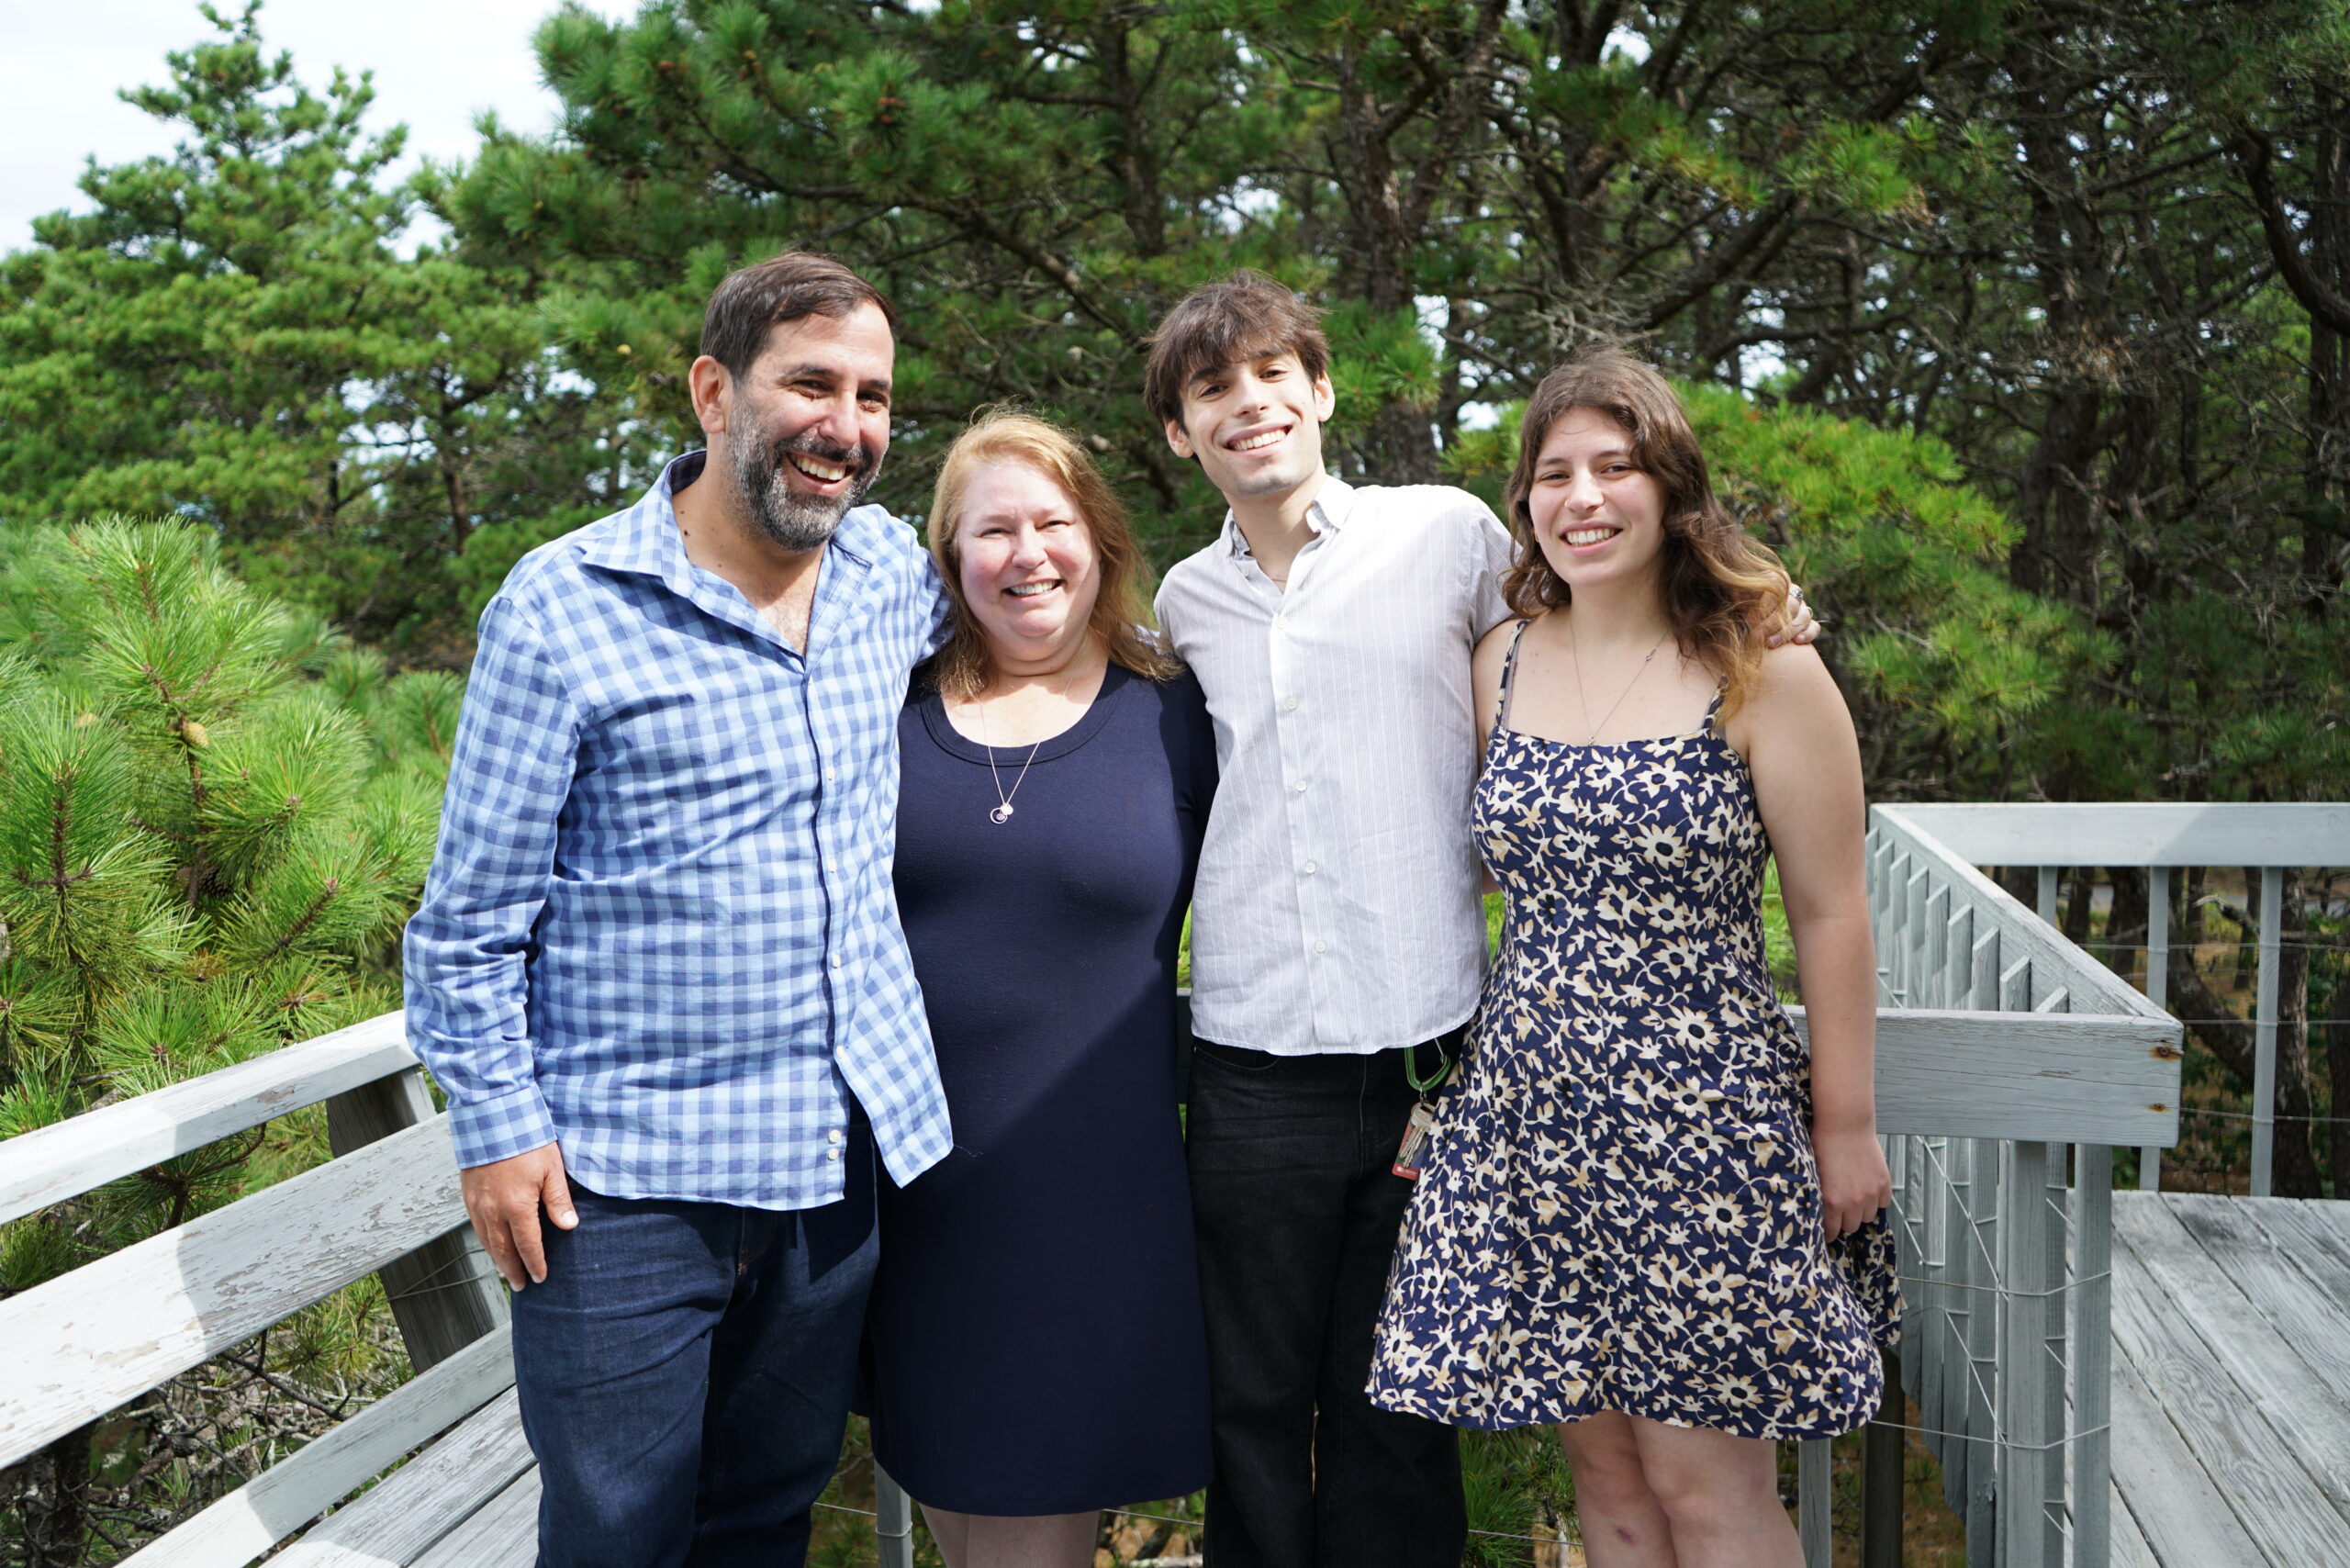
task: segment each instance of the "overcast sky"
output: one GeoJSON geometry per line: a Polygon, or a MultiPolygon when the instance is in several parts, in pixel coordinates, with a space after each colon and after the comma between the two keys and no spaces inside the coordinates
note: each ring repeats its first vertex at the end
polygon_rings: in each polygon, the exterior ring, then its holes
{"type": "MultiPolygon", "coordinates": [[[[87,209],[75,183],[89,155],[109,163],[171,151],[173,129],[119,100],[118,88],[164,81],[164,53],[194,44],[210,30],[189,0],[0,0],[0,28],[11,61],[0,95],[0,251],[27,246],[33,217],[63,207],[87,209]]],[[[380,6],[359,0],[268,0],[259,18],[265,45],[292,51],[297,74],[315,90],[323,89],[336,65],[375,73],[370,129],[405,122],[410,130],[403,173],[419,156],[461,157],[474,147],[473,118],[487,107],[518,129],[543,130],[553,121],[556,102],[541,83],[528,39],[558,0],[400,0],[380,6]]],[[[615,17],[634,13],[634,0],[587,0],[589,8],[615,17]]],[[[218,0],[217,8],[233,16],[239,0],[218,0]]]]}

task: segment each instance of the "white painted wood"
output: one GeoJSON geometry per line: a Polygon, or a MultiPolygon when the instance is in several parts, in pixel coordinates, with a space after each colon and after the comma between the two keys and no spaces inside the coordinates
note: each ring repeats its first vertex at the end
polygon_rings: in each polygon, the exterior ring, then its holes
{"type": "MultiPolygon", "coordinates": [[[[1878,1014],[1876,1049],[1877,1122],[1881,1132],[2100,1143],[2174,1145],[2178,1137],[2179,1026],[2175,1021],[2123,1015],[1955,1013],[1916,1009],[1884,1009],[1878,1014]]],[[[1807,1025],[1803,1008],[1787,1009],[1807,1043],[1807,1025]]]]}
{"type": "Polygon", "coordinates": [[[2051,1146],[2027,1140],[2009,1146],[2007,1177],[2003,1182],[2001,1272],[2010,1294],[2002,1304],[2005,1321],[1999,1350],[2001,1377],[1998,1406],[2009,1444],[1999,1454],[1999,1536],[2003,1568],[2057,1568],[2050,1560],[2043,1504],[2057,1431],[2048,1417],[2047,1384],[2052,1373],[2045,1352],[2051,1289],[2057,1283],[2048,1268],[2050,1218],[2044,1201],[2051,1146]]]}
{"type": "Polygon", "coordinates": [[[2077,1011],[2154,1016],[2161,1013],[2124,980],[2071,942],[1976,869],[1982,865],[2152,864],[2127,857],[2079,861],[2061,856],[1975,855],[1968,845],[1942,838],[1937,825],[1960,821],[1946,814],[1953,811],[2029,812],[2046,808],[2009,804],[1987,808],[1911,805],[1872,807],[1872,820],[1883,836],[1933,869],[1952,890],[1954,909],[1961,901],[1978,910],[1978,935],[1986,919],[1997,924],[2003,935],[2002,958],[2010,969],[2020,960],[2030,960],[2039,994],[2061,985],[2068,988],[2077,1011]]]}
{"type": "Polygon", "coordinates": [[[127,1560],[124,1568],[242,1568],[382,1471],[514,1385],[509,1327],[501,1327],[284,1459],[249,1484],[218,1501],[127,1560]]]}
{"type": "Polygon", "coordinates": [[[1827,1439],[1800,1440],[1797,1445],[1799,1539],[1807,1568],[1832,1568],[1832,1550],[1830,1442],[1827,1439]]]}
{"type": "Polygon", "coordinates": [[[91,1263],[0,1305],[0,1465],[11,1463],[93,1417],[222,1350],[464,1221],[445,1114],[91,1263]]]}
{"type": "Polygon", "coordinates": [[[2143,802],[2076,803],[1921,803],[1875,808],[1876,813],[1893,814],[1937,840],[1977,866],[2350,866],[2350,803],[2269,804],[2143,802]]]}
{"type": "MultiPolygon", "coordinates": [[[[2129,1233],[2116,1226],[2114,1338],[2118,1363],[2126,1360],[2166,1414],[2174,1428],[2259,1551],[2249,1557],[2218,1560],[2287,1568],[2350,1562],[2350,1522],[2331,1506],[2307,1470],[2199,1335],[2188,1328],[2177,1305],[2154,1279],[2129,1233]]],[[[2187,1477],[2161,1476],[2162,1486],[2185,1485],[2187,1477]]],[[[2170,1549],[2150,1531],[2150,1536],[2165,1553],[2170,1549]]]]}
{"type": "Polygon", "coordinates": [[[2234,1518],[2217,1482],[2201,1467],[2128,1355],[2116,1357],[2113,1374],[2115,1436],[2113,1447],[2114,1484],[2134,1525],[2164,1568],[2258,1568],[2261,1552],[2234,1518]]]}
{"type": "MultiPolygon", "coordinates": [[[[2162,1293],[2171,1330],[2195,1334],[2240,1391],[2248,1410],[2256,1411],[2350,1524],[2350,1407],[2342,1404],[2316,1363],[2337,1359],[2349,1342],[2335,1337],[2296,1346],[2232,1274],[2242,1265],[2269,1272],[2279,1260],[2266,1254],[2270,1238],[2246,1216],[2224,1212],[2246,1203],[2220,1196],[2195,1209],[2195,1226],[2183,1223],[2177,1200],[2188,1194],[2172,1194],[2166,1202],[2132,1204],[2119,1223],[2146,1275],[2162,1293]]],[[[2274,1298],[2274,1272],[2265,1295],[2274,1298]]]]}
{"type": "MultiPolygon", "coordinates": [[[[2168,983],[2167,969],[2170,943],[2171,868],[2162,865],[2148,868],[2149,888],[2145,995],[2153,1004],[2166,1009],[2168,983]]],[[[2149,1145],[2139,1149],[2139,1190],[2151,1192],[2160,1190],[2162,1149],[2149,1145]]]]}
{"type": "Polygon", "coordinates": [[[404,1014],[396,1011],[323,1036],[105,1107],[0,1143],[0,1224],[21,1216],[415,1064],[405,1042],[404,1014]]]}
{"type": "Polygon", "coordinates": [[[530,1568],[537,1557],[537,1521],[542,1488],[539,1470],[529,1468],[443,1539],[414,1561],[416,1568],[530,1568]]]}
{"type": "Polygon", "coordinates": [[[2263,870],[2260,891],[2258,962],[2255,1014],[2255,1078],[2252,1108],[2251,1192],[2255,1197],[2272,1194],[2277,1075],[2282,870],[2273,866],[2263,870]]]}
{"type": "Polygon", "coordinates": [[[2035,912],[2044,923],[2054,928],[2059,923],[2059,867],[2043,863],[2038,866],[2035,912]]]}
{"type": "Polygon", "coordinates": [[[2076,1150],[2075,1259],[2072,1269],[2076,1313],[2071,1402],[2077,1438],[2072,1452],[2073,1568],[2106,1568],[2111,1557],[2110,1472],[2110,1260],[2112,1228],[2112,1148],[2085,1144],[2076,1150]]]}
{"type": "Polygon", "coordinates": [[[1968,1539],[1970,1568],[1987,1568],[1994,1561],[1998,1537],[1998,1489],[2000,1468],[1995,1440],[2000,1434],[1998,1411],[2006,1375],[1999,1359],[2002,1303],[1993,1293],[1999,1282],[1993,1262],[2000,1255],[2006,1184],[2001,1144],[1986,1138],[1965,1140],[1970,1217],[1963,1238],[1970,1306],[1967,1320],[1967,1359],[1962,1373],[1967,1440],[1948,1445],[1964,1456],[1962,1510],[1968,1539]]]}
{"type": "Polygon", "coordinates": [[[271,1562],[274,1568],[372,1568],[413,1562],[532,1466],[532,1457],[522,1433],[516,1394],[509,1389],[444,1438],[322,1523],[271,1562]]]}

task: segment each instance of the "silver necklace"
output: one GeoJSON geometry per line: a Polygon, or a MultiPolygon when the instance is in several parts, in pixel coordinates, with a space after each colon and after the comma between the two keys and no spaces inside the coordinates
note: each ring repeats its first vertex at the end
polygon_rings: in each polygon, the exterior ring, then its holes
{"type": "MultiPolygon", "coordinates": [[[[1013,800],[1045,738],[1051,736],[1042,737],[1033,745],[1017,775],[1011,791],[1007,793],[1002,787],[988,730],[984,700],[973,704],[982,734],[982,744],[987,752],[991,778],[1000,802],[987,813],[994,823],[1003,824],[1014,814],[1013,800]]],[[[1073,675],[1057,696],[1063,698],[1074,688],[1073,675]]]]}
{"type": "MultiPolygon", "coordinates": [[[[1634,674],[1616,700],[1591,728],[1583,745],[1595,745],[1597,735],[1623,701],[1671,633],[1669,628],[1659,638],[1640,662],[1634,674]]],[[[1579,701],[1585,720],[1590,718],[1590,706],[1584,688],[1583,668],[1572,617],[1570,611],[1569,627],[1571,649],[1574,656],[1579,701]]]]}

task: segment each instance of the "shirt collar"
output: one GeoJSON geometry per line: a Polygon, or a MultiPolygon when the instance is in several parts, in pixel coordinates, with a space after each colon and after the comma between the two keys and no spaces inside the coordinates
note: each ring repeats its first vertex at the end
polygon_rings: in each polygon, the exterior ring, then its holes
{"type": "Polygon", "coordinates": [[[700,476],[708,453],[698,450],[673,459],[636,504],[614,519],[614,526],[593,532],[584,545],[581,558],[588,564],[612,570],[646,576],[660,580],[680,596],[690,597],[694,570],[685,554],[674,506],[675,495],[700,476]]]}
{"type": "MultiPolygon", "coordinates": [[[[1342,529],[1350,516],[1356,490],[1334,476],[1326,476],[1307,510],[1307,524],[1317,535],[1334,532],[1342,529]]],[[[1233,512],[1228,508],[1222,529],[1227,549],[1236,556],[1248,557],[1253,554],[1233,512]]]]}

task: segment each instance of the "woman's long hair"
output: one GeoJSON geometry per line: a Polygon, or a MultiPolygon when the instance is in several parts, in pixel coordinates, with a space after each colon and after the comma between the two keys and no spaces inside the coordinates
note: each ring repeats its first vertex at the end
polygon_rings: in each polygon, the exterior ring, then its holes
{"type": "Polygon", "coordinates": [[[1516,463],[1506,489],[1507,518],[1517,547],[1502,584],[1506,602],[1518,615],[1532,616],[1571,602],[1571,588],[1552,570],[1534,532],[1528,501],[1540,449],[1556,420],[1575,409],[1588,409],[1607,416],[1628,434],[1635,465],[1657,481],[1663,493],[1660,597],[1681,654],[1712,669],[1723,682],[1725,717],[1746,700],[1762,659],[1762,633],[1781,606],[1791,580],[1774,552],[1749,535],[1717,498],[1703,454],[1678,397],[1659,371],[1618,349],[1606,346],[1583,352],[1548,374],[1526,406],[1516,463]]]}
{"type": "Polygon", "coordinates": [[[934,676],[943,695],[968,700],[984,693],[993,671],[992,659],[960,583],[957,522],[972,479],[979,470],[996,462],[1020,462],[1049,478],[1070,498],[1090,536],[1098,564],[1099,591],[1088,625],[1107,644],[1109,659],[1153,681],[1169,679],[1183,667],[1148,629],[1148,566],[1115,494],[1071,433],[1031,414],[999,409],[984,410],[951,446],[936,480],[927,527],[928,543],[951,600],[951,638],[935,658],[934,676]]]}

